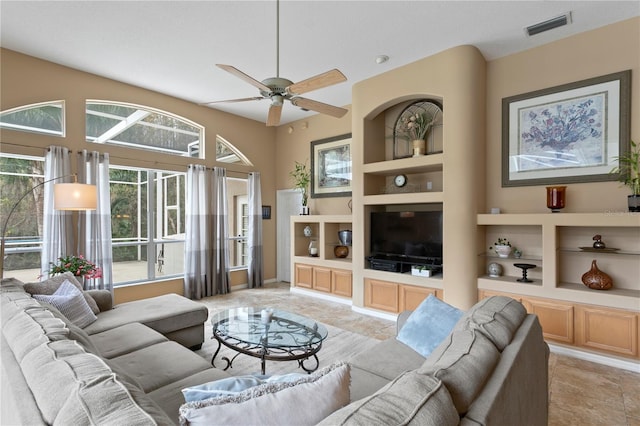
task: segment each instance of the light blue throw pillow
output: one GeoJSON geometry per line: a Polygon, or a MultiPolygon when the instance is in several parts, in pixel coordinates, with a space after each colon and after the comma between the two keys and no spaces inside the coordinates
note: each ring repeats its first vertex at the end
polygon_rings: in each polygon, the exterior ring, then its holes
{"type": "Polygon", "coordinates": [[[397,336],[397,340],[405,344],[426,358],[449,334],[463,314],[462,311],[440,300],[433,295],[429,295],[417,308],[409,317],[397,336]]]}
{"type": "Polygon", "coordinates": [[[268,383],[293,382],[301,378],[308,377],[308,374],[293,373],[288,374],[268,376],[256,375],[248,375],[232,377],[218,380],[195,386],[182,389],[183,394],[186,402],[192,402],[217,397],[232,395],[242,392],[253,387],[268,383]]]}

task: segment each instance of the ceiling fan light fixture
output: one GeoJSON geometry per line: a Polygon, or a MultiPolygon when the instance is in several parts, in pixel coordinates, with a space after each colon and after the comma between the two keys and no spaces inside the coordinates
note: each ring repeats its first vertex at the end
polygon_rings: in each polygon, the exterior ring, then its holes
{"type": "Polygon", "coordinates": [[[531,36],[557,28],[563,26],[570,24],[572,22],[571,17],[571,11],[542,22],[534,24],[525,28],[525,32],[527,36],[531,36]]]}
{"type": "Polygon", "coordinates": [[[284,100],[283,96],[279,95],[275,95],[271,97],[273,107],[274,106],[282,106],[284,102],[284,100]]]}

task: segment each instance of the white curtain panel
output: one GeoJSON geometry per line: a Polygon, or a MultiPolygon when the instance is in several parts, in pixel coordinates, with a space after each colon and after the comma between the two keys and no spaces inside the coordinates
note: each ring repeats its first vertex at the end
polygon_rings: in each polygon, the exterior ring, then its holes
{"type": "Polygon", "coordinates": [[[112,256],[111,202],[110,198],[109,153],[102,154],[96,151],[90,152],[84,150],[79,154],[78,175],[79,182],[96,185],[97,195],[97,210],[79,212],[79,225],[78,254],[82,254],[88,260],[96,264],[102,271],[102,277],[85,280],[84,285],[85,289],[108,289],[113,295],[112,256]]]}
{"type": "Polygon", "coordinates": [[[248,214],[249,218],[247,243],[248,249],[248,288],[262,287],[263,281],[263,252],[262,229],[262,209],[261,188],[260,173],[254,172],[249,174],[248,183],[248,214]]]}
{"type": "Polygon", "coordinates": [[[43,222],[43,242],[41,260],[42,279],[46,279],[51,266],[51,262],[57,263],[58,257],[75,254],[73,248],[72,212],[66,211],[54,210],[54,183],[68,183],[72,182],[69,151],[66,147],[50,146],[45,155],[45,170],[44,181],[55,179],[55,181],[44,183],[43,222]],[[66,177],[62,179],[56,179],[66,177]]]}
{"type": "Polygon", "coordinates": [[[228,258],[227,242],[228,238],[228,215],[226,183],[226,170],[222,168],[215,168],[211,170],[201,165],[190,165],[187,174],[187,188],[185,238],[185,296],[194,299],[199,299],[217,294],[229,293],[228,258]]]}

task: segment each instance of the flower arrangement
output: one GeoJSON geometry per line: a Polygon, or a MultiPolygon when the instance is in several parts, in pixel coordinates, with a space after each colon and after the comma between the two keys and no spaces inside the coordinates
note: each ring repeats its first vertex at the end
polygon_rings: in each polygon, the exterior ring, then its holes
{"type": "Polygon", "coordinates": [[[489,248],[489,250],[493,250],[499,257],[506,258],[511,254],[512,248],[511,244],[507,238],[498,238],[494,245],[489,248]]]}
{"type": "Polygon", "coordinates": [[[85,259],[83,255],[77,256],[73,255],[58,258],[58,263],[50,262],[51,268],[49,272],[50,276],[67,272],[72,272],[74,276],[78,276],[89,279],[102,277],[102,270],[94,263],[85,259]]]}
{"type": "Polygon", "coordinates": [[[507,238],[498,238],[496,242],[489,248],[490,250],[493,249],[493,246],[511,246],[511,244],[508,240],[507,238]]]}
{"type": "Polygon", "coordinates": [[[435,115],[425,111],[423,112],[417,112],[401,118],[400,126],[398,130],[398,136],[408,140],[423,140],[433,125],[435,120],[435,115]]]}

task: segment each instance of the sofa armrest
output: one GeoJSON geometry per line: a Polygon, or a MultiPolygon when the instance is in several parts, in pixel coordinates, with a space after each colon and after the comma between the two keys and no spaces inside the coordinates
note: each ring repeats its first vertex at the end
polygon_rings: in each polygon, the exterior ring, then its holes
{"type": "Polygon", "coordinates": [[[396,334],[397,336],[401,329],[402,328],[413,311],[411,311],[407,310],[400,313],[397,318],[396,327],[396,334]]]}
{"type": "Polygon", "coordinates": [[[108,290],[85,290],[85,292],[93,298],[98,306],[101,312],[110,311],[113,307],[113,300],[111,292],[108,290]]]}

